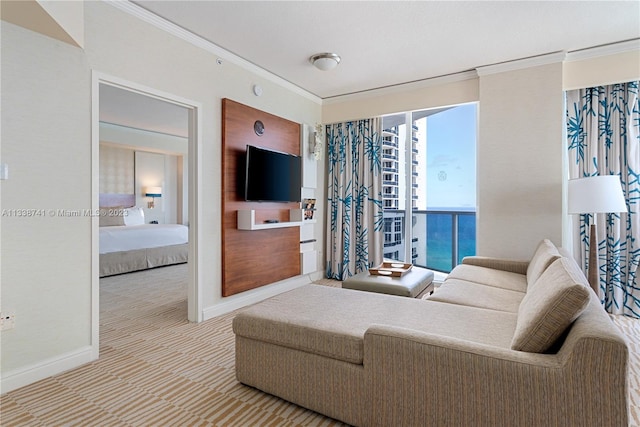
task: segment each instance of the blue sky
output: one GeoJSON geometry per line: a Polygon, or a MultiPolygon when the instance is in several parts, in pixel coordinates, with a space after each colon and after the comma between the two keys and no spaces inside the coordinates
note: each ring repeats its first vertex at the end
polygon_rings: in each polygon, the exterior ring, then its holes
{"type": "Polygon", "coordinates": [[[476,142],[477,132],[476,128],[477,114],[476,104],[467,104],[452,108],[443,112],[427,117],[427,205],[428,209],[441,208],[476,208],[476,142]]]}

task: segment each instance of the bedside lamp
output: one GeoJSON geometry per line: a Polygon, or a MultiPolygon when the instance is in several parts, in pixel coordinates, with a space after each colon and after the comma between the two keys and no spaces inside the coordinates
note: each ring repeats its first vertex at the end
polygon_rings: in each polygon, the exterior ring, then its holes
{"type": "Polygon", "coordinates": [[[146,187],[145,192],[145,197],[150,197],[151,199],[152,200],[148,202],[148,208],[152,210],[155,206],[155,198],[158,198],[162,196],[162,188],[160,187],[146,187]]]}
{"type": "Polygon", "coordinates": [[[622,189],[619,176],[615,175],[606,175],[602,176],[594,176],[569,180],[568,185],[568,214],[593,214],[593,220],[590,227],[588,269],[588,280],[595,293],[599,295],[599,288],[597,250],[598,241],[595,222],[597,213],[609,213],[628,212],[622,189]]]}

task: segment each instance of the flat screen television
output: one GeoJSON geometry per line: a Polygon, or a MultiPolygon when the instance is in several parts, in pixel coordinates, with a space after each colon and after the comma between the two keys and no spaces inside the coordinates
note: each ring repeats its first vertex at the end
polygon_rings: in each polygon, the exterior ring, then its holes
{"type": "Polygon", "coordinates": [[[247,145],[245,187],[245,200],[250,201],[295,202],[301,202],[301,157],[291,154],[263,148],[247,145]]]}

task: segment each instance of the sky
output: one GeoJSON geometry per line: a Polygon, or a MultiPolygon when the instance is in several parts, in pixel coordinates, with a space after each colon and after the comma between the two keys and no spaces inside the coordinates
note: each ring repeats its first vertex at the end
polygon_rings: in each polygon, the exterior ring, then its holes
{"type": "MultiPolygon", "coordinates": [[[[428,117],[421,121],[426,120],[427,169],[426,173],[427,209],[456,208],[476,208],[476,135],[477,108],[476,104],[465,104],[428,117]]],[[[419,125],[421,138],[424,134],[424,125],[419,125]]]]}

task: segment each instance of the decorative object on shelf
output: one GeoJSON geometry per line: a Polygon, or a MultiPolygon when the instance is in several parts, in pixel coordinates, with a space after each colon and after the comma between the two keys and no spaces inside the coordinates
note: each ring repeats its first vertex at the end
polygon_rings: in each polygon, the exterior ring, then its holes
{"type": "Polygon", "coordinates": [[[373,268],[369,268],[369,274],[374,275],[386,276],[397,277],[401,277],[412,269],[413,265],[409,263],[407,263],[396,261],[385,261],[377,267],[373,268]]]}
{"type": "Polygon", "coordinates": [[[569,180],[568,187],[568,214],[593,214],[593,220],[590,226],[588,268],[588,276],[589,282],[595,293],[599,296],[599,289],[597,249],[598,245],[596,225],[596,213],[618,213],[627,211],[626,203],[622,190],[620,179],[618,175],[601,175],[569,180]]]}
{"type": "Polygon", "coordinates": [[[337,67],[341,60],[340,56],[334,53],[325,52],[314,55],[309,58],[309,62],[315,66],[318,69],[322,71],[328,71],[333,69],[337,67]]]}
{"type": "Polygon", "coordinates": [[[265,128],[263,122],[259,120],[256,120],[254,124],[254,130],[256,134],[256,135],[261,136],[264,134],[265,128]]]}
{"type": "Polygon", "coordinates": [[[303,204],[304,214],[303,216],[304,220],[312,220],[314,217],[316,199],[313,199],[307,198],[303,200],[303,204]]]}
{"type": "Polygon", "coordinates": [[[323,134],[322,136],[323,128],[323,124],[316,124],[315,128],[314,137],[313,155],[316,160],[321,160],[322,156],[323,148],[323,134]]]}
{"type": "Polygon", "coordinates": [[[148,197],[152,199],[148,203],[148,208],[150,209],[154,209],[155,205],[155,198],[158,198],[162,196],[162,188],[160,187],[153,186],[151,187],[146,187],[145,192],[145,197],[148,197]]]}

